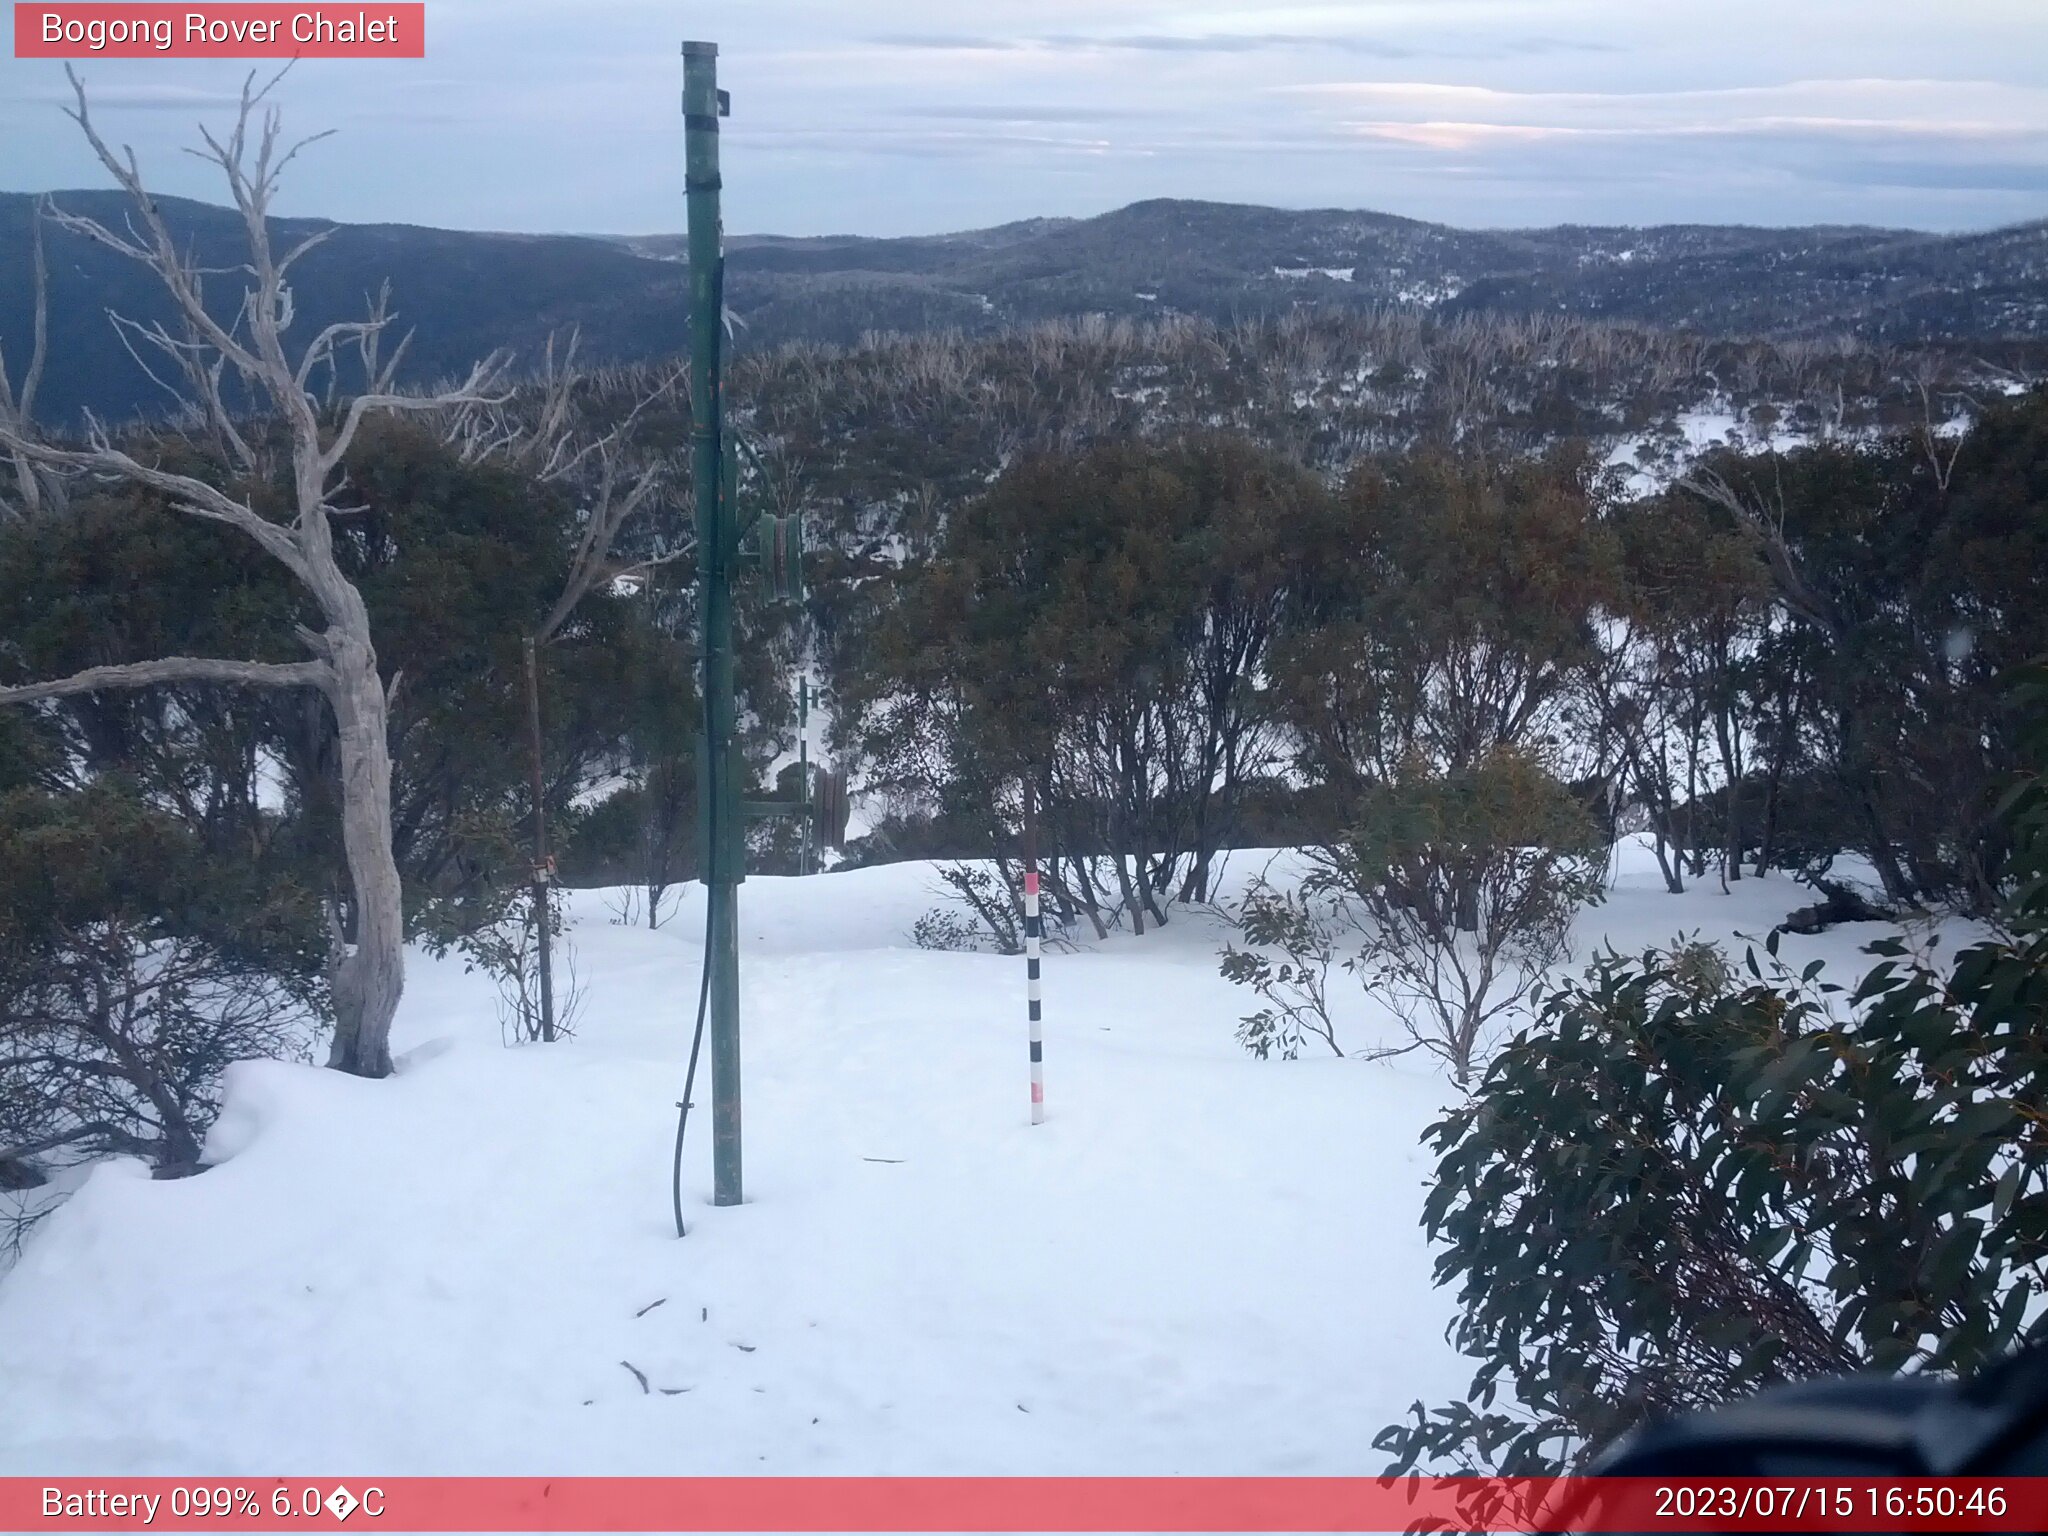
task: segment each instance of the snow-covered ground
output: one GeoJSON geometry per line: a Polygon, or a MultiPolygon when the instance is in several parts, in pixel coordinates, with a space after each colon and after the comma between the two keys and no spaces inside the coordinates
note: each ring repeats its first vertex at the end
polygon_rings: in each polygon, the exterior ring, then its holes
{"type": "MultiPolygon", "coordinates": [[[[1361,1473],[1383,1468],[1369,1441],[1412,1402],[1457,1396],[1470,1372],[1442,1340],[1453,1299],[1434,1290],[1418,1216],[1428,1162],[1416,1139],[1451,1092],[1424,1060],[1255,1062],[1231,1038],[1250,999],[1216,975],[1217,923],[1189,912],[1164,931],[1046,960],[1048,1123],[1028,1125],[1022,961],[914,949],[909,926],[939,899],[930,867],[913,864],[743,886],[747,1205],[710,1207],[709,1112],[695,1118],[685,1168],[689,1238],[672,1233],[668,1165],[699,974],[700,888],[658,933],[612,925],[601,892],[578,897],[574,934],[588,1002],[577,1039],[552,1047],[503,1047],[487,981],[416,954],[398,1030],[402,1070],[380,1083],[275,1062],[240,1065],[202,1177],[153,1183],[135,1163],[104,1164],[36,1234],[0,1289],[0,1474],[584,1473],[1361,1473]]],[[[1585,914],[1581,940],[1636,948],[1686,930],[1761,934],[1803,896],[1783,879],[1667,896],[1642,850],[1625,848],[1611,901],[1585,914]]],[[[1847,929],[1785,949],[1846,967],[1870,932],[1847,929]]],[[[1347,1044],[1364,1045],[1388,1025],[1360,1010],[1347,1044]]],[[[1238,887],[1263,861],[1240,853],[1229,874],[1238,887]]]]}

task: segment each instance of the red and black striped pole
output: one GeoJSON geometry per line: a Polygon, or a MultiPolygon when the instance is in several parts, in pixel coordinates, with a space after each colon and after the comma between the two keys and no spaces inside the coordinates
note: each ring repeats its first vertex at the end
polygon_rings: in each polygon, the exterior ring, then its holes
{"type": "Polygon", "coordinates": [[[1037,831],[1034,781],[1027,771],[1023,789],[1024,825],[1024,927],[1028,982],[1029,1044],[1031,1123],[1040,1124],[1044,1122],[1043,1048],[1041,1008],[1041,950],[1042,928],[1039,875],[1037,865],[1037,831]]]}

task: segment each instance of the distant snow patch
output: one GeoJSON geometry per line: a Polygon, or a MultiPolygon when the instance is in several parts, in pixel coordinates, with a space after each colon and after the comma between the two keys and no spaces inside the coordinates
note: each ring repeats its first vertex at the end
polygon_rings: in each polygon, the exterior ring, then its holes
{"type": "Polygon", "coordinates": [[[1412,284],[1396,290],[1393,296],[1397,302],[1432,306],[1454,300],[1462,293],[1464,285],[1460,279],[1448,278],[1440,281],[1412,284]]]}

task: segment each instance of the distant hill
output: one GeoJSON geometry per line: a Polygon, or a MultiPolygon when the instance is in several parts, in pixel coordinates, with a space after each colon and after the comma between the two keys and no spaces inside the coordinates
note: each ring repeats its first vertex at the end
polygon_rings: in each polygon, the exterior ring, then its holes
{"type": "MultiPolygon", "coordinates": [[[[400,331],[413,328],[407,374],[413,383],[458,373],[498,346],[533,354],[553,328],[579,324],[593,353],[618,357],[666,354],[687,347],[685,275],[678,266],[643,259],[606,240],[474,234],[403,225],[347,225],[294,268],[295,333],[309,336],[330,320],[359,317],[387,277],[400,331]]],[[[138,319],[169,319],[168,307],[141,267],[90,241],[51,228],[47,233],[51,273],[50,353],[37,414],[48,423],[71,423],[86,406],[116,418],[156,408],[168,399],[136,366],[105,316],[109,308],[138,319]]],[[[31,335],[30,229],[36,200],[24,194],[0,194],[0,341],[18,381],[31,335]]],[[[243,259],[240,215],[207,204],[161,197],[171,225],[207,266],[229,265],[243,259]]],[[[121,228],[125,199],[116,192],[57,193],[60,206],[121,228]]],[[[207,294],[231,315],[241,287],[225,274],[210,279],[207,294]]],[[[275,229],[282,244],[332,221],[278,220],[275,229]]]]}
{"type": "MultiPolygon", "coordinates": [[[[1852,333],[1867,341],[2048,339],[2048,221],[1964,236],[1839,226],[1785,229],[1703,226],[1471,231],[1368,212],[1285,210],[1156,199],[1092,219],[1041,219],[956,234],[898,239],[735,237],[729,241],[728,296],[745,346],[804,339],[849,344],[871,331],[955,328],[972,333],[1086,311],[1145,318],[1176,310],[1222,319],[1309,304],[1416,304],[1449,314],[1470,310],[1565,313],[1697,330],[1710,335],[1852,333]]],[[[580,325],[588,357],[621,361],[675,354],[688,344],[682,236],[580,237],[463,233],[411,226],[347,225],[300,266],[295,298],[305,329],[354,314],[387,277],[403,324],[417,328],[409,360],[415,382],[454,373],[497,345],[531,356],[551,329],[580,325]]],[[[52,352],[39,415],[63,423],[88,406],[115,417],[149,409],[162,396],[128,357],[104,316],[108,307],[145,318],[162,313],[145,275],[101,248],[52,232],[52,352]]],[[[28,333],[27,250],[33,198],[0,193],[0,338],[18,375],[28,333]]],[[[232,213],[200,203],[164,198],[174,225],[210,263],[233,259],[239,228],[232,213]]],[[[64,207],[118,222],[121,197],[107,191],[57,194],[64,207]]],[[[321,221],[279,221],[284,238],[321,226],[321,221]]],[[[229,306],[234,285],[220,277],[215,287],[229,306]]]]}

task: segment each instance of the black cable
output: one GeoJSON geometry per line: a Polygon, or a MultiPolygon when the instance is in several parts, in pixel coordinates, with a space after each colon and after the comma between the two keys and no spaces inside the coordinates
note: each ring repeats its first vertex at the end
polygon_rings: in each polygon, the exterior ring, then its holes
{"type": "MultiPolygon", "coordinates": [[[[717,765],[706,760],[701,780],[704,800],[702,825],[706,844],[699,852],[707,899],[705,937],[700,980],[700,994],[683,1100],[676,1102],[679,1113],[672,1169],[672,1202],[678,1238],[688,1235],[683,1217],[681,1193],[682,1159],[687,1122],[708,1009],[716,905],[713,888],[714,860],[712,846],[719,834],[716,794],[717,765]]],[[[709,343],[710,387],[714,474],[724,475],[724,451],[719,421],[722,383],[721,326],[714,322],[709,343]]],[[[708,754],[713,738],[713,711],[709,633],[706,627],[700,675],[700,697],[703,726],[700,749],[708,754]]],[[[714,312],[723,314],[723,254],[713,271],[714,312]]],[[[703,608],[708,596],[700,590],[699,625],[706,623],[703,608]]],[[[710,532],[718,530],[719,521],[714,510],[710,532]]],[[[713,485],[714,509],[720,487],[713,485]]],[[[708,532],[700,525],[699,538],[708,532]]]]}
{"type": "Polygon", "coordinates": [[[686,1076],[685,1098],[677,1103],[679,1114],[675,1145],[672,1178],[672,1194],[677,1234],[679,1238],[687,1235],[682,1212],[681,1188],[682,1158],[687,1119],[706,1020],[710,979],[714,906],[711,897],[711,885],[706,881],[707,909],[706,930],[697,1018],[686,1076]]]}
{"type": "MultiPolygon", "coordinates": [[[[706,892],[706,918],[697,1017],[686,1075],[685,1098],[677,1103],[679,1113],[672,1172],[672,1200],[678,1238],[686,1235],[681,1196],[682,1158],[687,1121],[708,1010],[708,997],[711,977],[716,904],[713,887],[713,843],[718,835],[715,766],[707,761],[700,779],[704,803],[700,825],[704,830],[705,846],[698,851],[706,892]]],[[[712,738],[712,703],[710,681],[710,654],[707,646],[703,659],[700,681],[702,724],[700,751],[708,751],[712,738]]]]}
{"type": "MultiPolygon", "coordinates": [[[[681,1196],[682,1158],[687,1121],[708,1010],[708,998],[711,976],[716,904],[714,898],[711,842],[717,838],[716,795],[717,774],[707,761],[701,781],[705,805],[700,824],[704,829],[706,845],[698,851],[706,892],[706,918],[697,1015],[687,1070],[684,1099],[677,1103],[679,1113],[672,1172],[672,1200],[678,1238],[686,1235],[681,1196]]],[[[712,737],[712,703],[709,685],[709,649],[704,657],[700,687],[703,722],[700,750],[708,750],[712,737]]]]}

